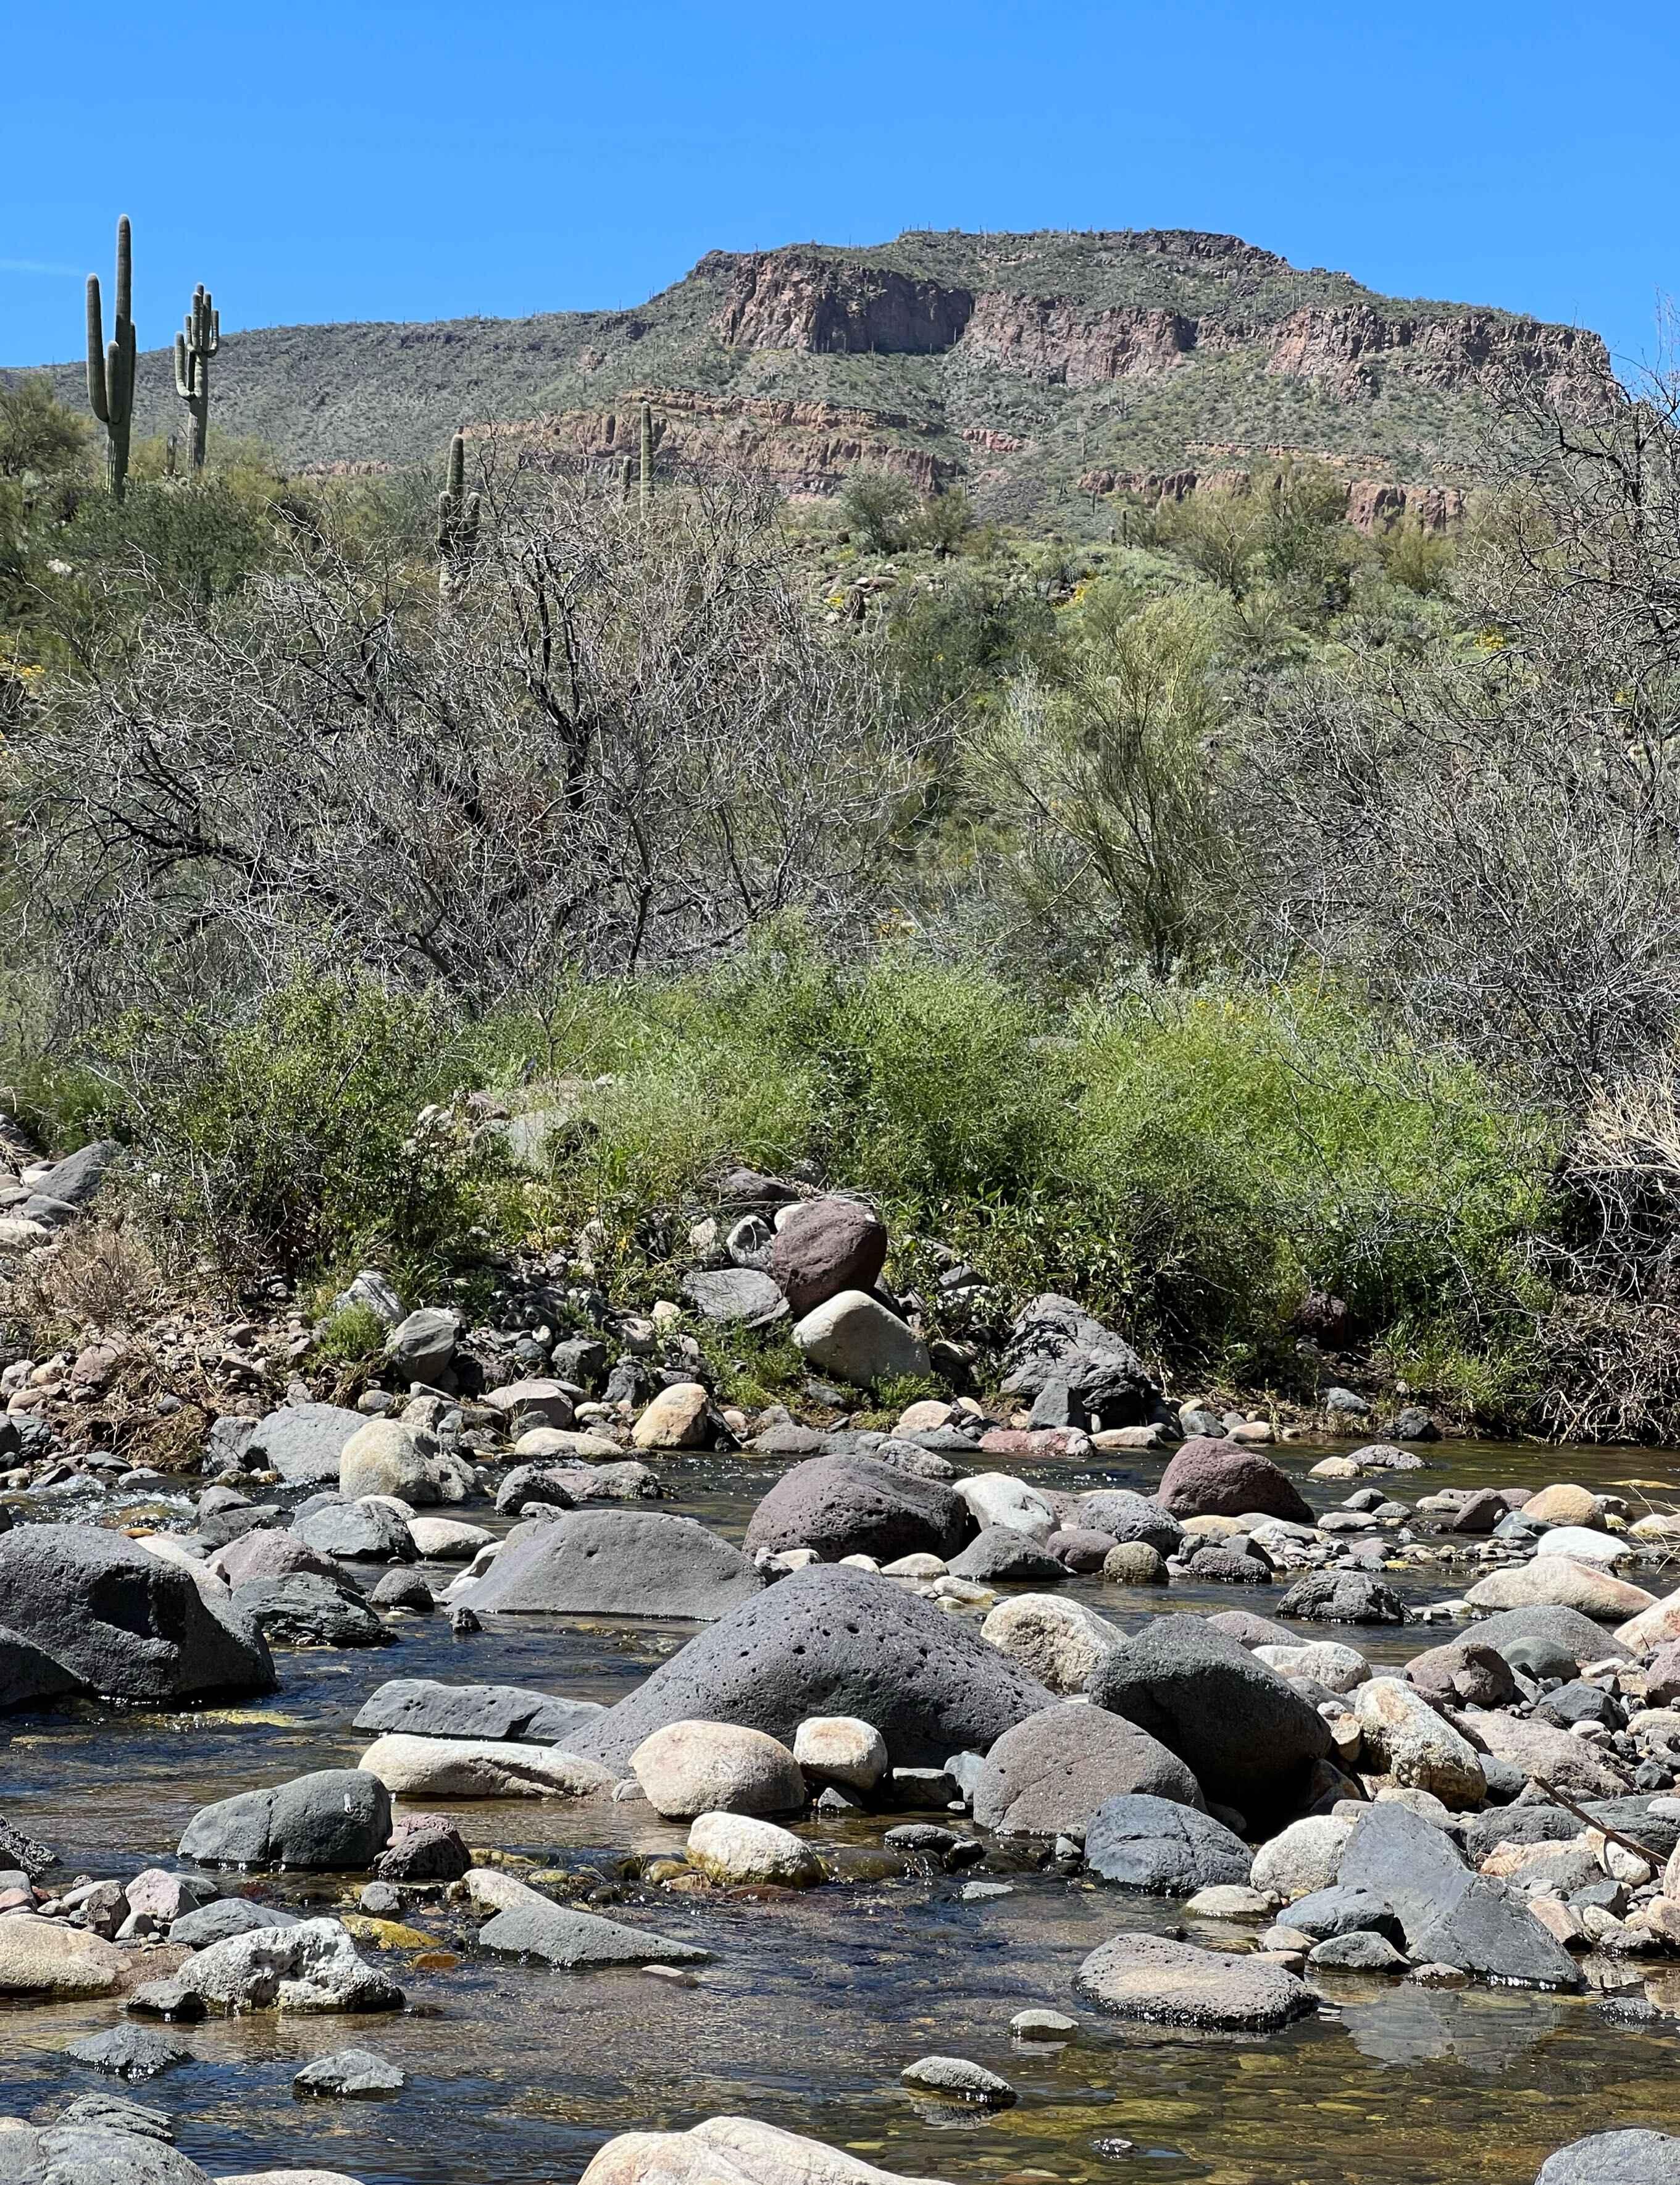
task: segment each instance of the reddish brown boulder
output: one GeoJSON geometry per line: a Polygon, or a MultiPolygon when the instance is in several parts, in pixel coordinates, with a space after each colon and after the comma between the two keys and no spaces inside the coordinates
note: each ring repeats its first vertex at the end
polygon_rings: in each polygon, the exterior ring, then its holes
{"type": "Polygon", "coordinates": [[[770,1250],[770,1270],[784,1293],[795,1317],[801,1317],[845,1290],[871,1291],[884,1266],[888,1243],[886,1230],[872,1209],[855,1199],[830,1197],[807,1201],[793,1212],[777,1232],[770,1250]]]}
{"type": "Polygon", "coordinates": [[[1228,1439],[1198,1435],[1186,1441],[1167,1467],[1156,1498],[1173,1517],[1267,1515],[1305,1523],[1314,1523],[1314,1513],[1287,1472],[1259,1452],[1228,1439]]]}

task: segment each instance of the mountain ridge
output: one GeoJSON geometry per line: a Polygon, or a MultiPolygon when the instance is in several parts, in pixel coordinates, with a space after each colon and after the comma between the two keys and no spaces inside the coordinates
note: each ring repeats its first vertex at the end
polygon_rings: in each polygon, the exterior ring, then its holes
{"type": "MultiPolygon", "coordinates": [[[[291,467],[338,470],[433,461],[451,430],[504,428],[562,463],[615,463],[633,445],[634,413],[649,399],[666,467],[745,465],[794,492],[830,492],[857,463],[902,471],[924,489],[961,481],[986,514],[1030,521],[1123,487],[1180,491],[1208,473],[1293,450],[1331,463],[1365,493],[1387,485],[1437,511],[1477,479],[1487,434],[1513,404],[1542,399],[1580,415],[1616,399],[1608,353],[1597,334],[1491,306],[1388,298],[1337,271],[1303,269],[1237,237],[1180,229],[985,234],[912,231],[874,246],[793,243],[759,251],[707,253],[679,280],[636,307],[503,319],[354,322],[249,330],[224,336],[213,401],[220,429],[263,438],[291,467]]],[[[174,431],[180,418],[165,350],[141,358],[136,429],[174,431]]],[[[68,394],[81,368],[51,368],[68,394]]]]}

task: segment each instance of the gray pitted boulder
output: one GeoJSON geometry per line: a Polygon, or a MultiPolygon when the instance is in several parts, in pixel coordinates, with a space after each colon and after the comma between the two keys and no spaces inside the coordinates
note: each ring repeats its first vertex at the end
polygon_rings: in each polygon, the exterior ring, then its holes
{"type": "Polygon", "coordinates": [[[354,1593],[315,1573],[305,1571],[246,1580],[232,1589],[232,1607],[273,1646],[347,1648],[382,1646],[393,1643],[393,1634],[354,1593]]]}
{"type": "Polygon", "coordinates": [[[246,1447],[244,1461],[250,1469],[273,1469],[289,1484],[337,1487],[340,1458],[345,1445],[368,1421],[354,1410],[325,1403],[309,1402],[282,1406],[260,1418],[246,1447]]]}
{"type": "Polygon", "coordinates": [[[1172,1556],[1182,1547],[1186,1536],[1182,1525],[1155,1500],[1129,1489],[1097,1489],[1078,1496],[1074,1507],[1077,1524],[1092,1528],[1121,1544],[1141,1541],[1155,1548],[1162,1556],[1172,1556]]]}
{"type": "Polygon", "coordinates": [[[607,1614],[711,1621],[725,1615],[761,1591],[762,1576],[738,1550],[693,1520],[642,1509],[572,1510],[552,1518],[515,1527],[486,1574],[460,1596],[477,1612],[607,1614]]]}
{"type": "Polygon", "coordinates": [[[376,1500],[348,1501],[335,1495],[323,1495],[302,1506],[293,1517],[291,1530],[307,1545],[329,1558],[345,1561],[413,1562],[418,1554],[405,1519],[388,1504],[376,1500]]]}
{"type": "Polygon", "coordinates": [[[881,1731],[895,1765],[940,1764],[957,1751],[986,1751],[1013,1724],[1053,1703],[1054,1696],[984,1640],[976,1630],[881,1576],[846,1567],[813,1564],[785,1578],[689,1641],[627,1697],[568,1741],[568,1750],[623,1769],[642,1740],[668,1723],[693,1719],[735,1723],[762,1730],[790,1746],[800,1724],[811,1716],[856,1716],[881,1731]]]}
{"type": "Polygon", "coordinates": [[[210,2185],[209,2174],[170,2143],[168,2121],[162,2113],[119,2101],[100,2101],[85,2098],[75,2103],[55,2124],[37,2126],[8,2119],[0,2123],[0,2180],[6,2185],[210,2185]]]}
{"type": "Polygon", "coordinates": [[[874,1211],[859,1201],[839,1196],[809,1200],[797,1207],[777,1230],[769,1254],[770,1271],[784,1293],[795,1316],[799,1318],[845,1290],[872,1291],[885,1262],[888,1233],[874,1211]]]}
{"type": "Polygon", "coordinates": [[[862,1552],[885,1562],[924,1550],[949,1560],[976,1529],[966,1502],[949,1487],[857,1455],[815,1456],[790,1468],[761,1500],[748,1525],[745,1544],[748,1556],[808,1545],[827,1562],[862,1552]]]}
{"type": "Polygon", "coordinates": [[[1259,1451],[1228,1439],[1198,1435],[1185,1442],[1167,1467],[1156,1498],[1169,1513],[1179,1518],[1208,1516],[1238,1517],[1260,1513],[1306,1524],[1314,1523],[1314,1513],[1289,1476],[1259,1451]]]}
{"type": "Polygon", "coordinates": [[[977,1825],[1003,1834],[1047,1836],[1084,1830],[1091,1815],[1109,1801],[1140,1792],[1157,1800],[1197,1806],[1201,1795],[1193,1775],[1182,1760],[1130,1721],[1090,1705],[1063,1704],[1030,1716],[997,1739],[980,1767],[973,1791],[973,1814],[977,1825]]]}
{"type": "Polygon", "coordinates": [[[0,1607],[7,1628],[90,1690],[109,1697],[152,1702],[184,1699],[220,1692],[268,1692],[276,1679],[265,1643],[230,1607],[201,1591],[193,1573],[151,1555],[136,1541],[91,1525],[22,1526],[0,1536],[0,1607]]]}
{"type": "Polygon", "coordinates": [[[1403,1623],[1408,1614],[1398,1595],[1387,1583],[1370,1573],[1354,1570],[1327,1570],[1312,1573],[1298,1580],[1277,1604],[1278,1616],[1311,1621],[1353,1624],[1403,1623]]]}
{"type": "Polygon", "coordinates": [[[1308,1698],[1232,1638],[1190,1614],[1164,1616],[1098,1662],[1087,1687],[1094,1702],[1136,1723],[1188,1763],[1209,1801],[1231,1806],[1254,1820],[1291,1814],[1308,1802],[1314,1763],[1331,1752],[1331,1731],[1308,1698]]]}
{"type": "Polygon", "coordinates": [[[189,1824],[178,1847],[179,1857],[210,1864],[319,1869],[361,1869],[371,1865],[391,1836],[391,1796],[378,1778],[360,1769],[330,1769],[304,1775],[274,1788],[243,1793],[199,1809],[189,1824]]]}
{"type": "Polygon", "coordinates": [[[1045,1410],[1070,1414],[1047,1422],[1084,1425],[1089,1417],[1074,1417],[1086,1394],[1116,1413],[1102,1412],[1105,1425],[1130,1424],[1152,1414],[1160,1394],[1130,1344],[1068,1298],[1047,1292],[1033,1298],[1016,1317],[1005,1355],[1009,1371],[1002,1384],[1005,1393],[1034,1399],[1035,1423],[1039,1399],[1046,1398],[1045,1410]],[[1119,1416],[1122,1410],[1130,1410],[1131,1417],[1119,1416]]]}
{"type": "Polygon", "coordinates": [[[1092,1431],[1142,1424],[1153,1418],[1162,1403],[1160,1389],[1131,1346],[1110,1337],[1106,1348],[1069,1350],[1052,1364],[1032,1403],[1029,1423],[1034,1428],[1067,1428],[1092,1431]]]}
{"type": "Polygon", "coordinates": [[[1122,1888],[1147,1893],[1187,1897],[1205,1887],[1247,1885],[1254,1854],[1232,1830],[1199,1809],[1159,1797],[1134,1793],[1109,1799],[1091,1817],[1086,1830],[1085,1852],[1088,1870],[1122,1888]]]}
{"type": "Polygon", "coordinates": [[[380,1685],[363,1705],[352,1727],[372,1734],[396,1733],[477,1741],[516,1741],[569,1748],[569,1735],[592,1722],[605,1711],[598,1702],[569,1700],[512,1686],[489,1685],[455,1685],[421,1679],[393,1679],[380,1685]]]}
{"type": "Polygon", "coordinates": [[[1567,2145],[1550,2156],[1539,2171],[1535,2185],[1680,2185],[1680,2138],[1659,2131],[1635,2128],[1593,2134],[1567,2145]]]}

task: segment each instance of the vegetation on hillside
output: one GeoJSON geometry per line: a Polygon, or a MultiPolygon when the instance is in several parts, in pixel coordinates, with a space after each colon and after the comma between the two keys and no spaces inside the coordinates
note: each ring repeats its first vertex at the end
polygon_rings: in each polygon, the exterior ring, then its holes
{"type": "Polygon", "coordinates": [[[1128,508],[1114,539],[1068,545],[980,522],[965,500],[864,474],[837,503],[779,505],[744,481],[650,479],[650,493],[553,472],[494,439],[472,444],[437,531],[437,472],[299,481],[212,429],[203,474],[170,477],[157,444],[137,442],[121,505],[100,490],[89,436],[38,380],[0,386],[0,713],[4,714],[6,1076],[24,1115],[55,1143],[98,1128],[137,1148],[127,1218],[169,1282],[223,1291],[337,1277],[366,1261],[470,1291],[500,1254],[587,1232],[599,1279],[626,1302],[667,1294],[706,1180],[729,1160],[792,1167],[877,1195],[898,1238],[891,1276],[926,1299],[930,1327],[984,1361],[1010,1298],[1055,1288],[1123,1325],[1172,1375],[1308,1402],[1334,1379],[1408,1389],[1489,1427],[1646,1435],[1680,1427],[1680,1082],[1673,590],[1680,540],[1675,409],[1665,395],[1514,467],[1460,535],[1350,530],[1333,480],[1287,462],[1230,494],[1128,508]],[[504,1118],[530,1109],[557,1121],[541,1174],[514,1164],[504,1118]],[[956,1255],[989,1280],[981,1299],[939,1279],[956,1255]]]}

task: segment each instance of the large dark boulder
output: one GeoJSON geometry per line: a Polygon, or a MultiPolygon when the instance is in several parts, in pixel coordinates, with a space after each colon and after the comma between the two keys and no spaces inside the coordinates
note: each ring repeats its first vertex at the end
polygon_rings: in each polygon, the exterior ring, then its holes
{"type": "Polygon", "coordinates": [[[514,1741],[569,1747],[569,1735],[605,1712],[600,1702],[569,1700],[513,1686],[490,1685],[455,1685],[421,1679],[393,1679],[380,1685],[364,1704],[352,1724],[355,1730],[375,1735],[394,1733],[480,1741],[514,1741]]]}
{"type": "Polygon", "coordinates": [[[1167,1512],[1176,1517],[1263,1514],[1304,1523],[1314,1523],[1314,1513],[1289,1476],[1261,1452],[1225,1439],[1198,1435],[1185,1442],[1165,1469],[1156,1498],[1167,1512]]]}
{"type": "Polygon", "coordinates": [[[1182,1760],[1131,1722],[1095,1706],[1063,1703],[1033,1715],[1004,1733],[984,1758],[973,1788],[973,1813],[977,1825],[1002,1833],[1051,1837],[1068,1832],[1082,1833],[1092,1814],[1108,1801],[1136,1793],[1187,1805],[1199,1804],[1201,1795],[1193,1775],[1182,1760]]]}
{"type": "Polygon", "coordinates": [[[81,1207],[97,1193],[108,1171],[120,1156],[122,1148],[119,1142],[109,1139],[90,1143],[55,1164],[46,1174],[36,1179],[31,1189],[36,1196],[72,1207],[81,1207]]]}
{"type": "Polygon", "coordinates": [[[976,1527],[965,1501],[950,1488],[862,1456],[816,1456],[794,1467],[762,1497],[748,1523],[745,1545],[749,1556],[809,1545],[825,1561],[838,1562],[852,1554],[867,1554],[885,1563],[912,1552],[929,1551],[949,1560],[973,1534],[976,1527]]]}
{"type": "Polygon", "coordinates": [[[1602,1624],[1577,1610],[1560,1606],[1532,1605],[1506,1610],[1476,1621],[1465,1635],[1503,1653],[1510,1645],[1521,1640],[1542,1640],[1569,1653],[1579,1667],[1611,1658],[1633,1658],[1631,1651],[1602,1624]]]}
{"type": "Polygon", "coordinates": [[[988,1525],[958,1554],[950,1560],[949,1569],[952,1576],[982,1584],[1043,1584],[1061,1582],[1069,1575],[1066,1566],[1030,1536],[1007,1525],[988,1525]]]}
{"type": "Polygon", "coordinates": [[[1145,1423],[1156,1415],[1161,1403],[1161,1391],[1134,1349],[1111,1338],[1112,1347],[1069,1350],[1052,1365],[1032,1404],[1028,1423],[1034,1428],[1069,1428],[1092,1432],[1145,1423]]]}
{"type": "Polygon", "coordinates": [[[855,1715],[880,1730],[895,1765],[939,1764],[962,1750],[985,1752],[1013,1724],[1053,1703],[1054,1696],[966,1625],[885,1578],[851,1568],[815,1564],[784,1579],[689,1641],[632,1693],[567,1742],[569,1751],[621,1768],[651,1732],[681,1719],[724,1722],[758,1729],[790,1745],[800,1722],[812,1715],[855,1715]]]}
{"type": "Polygon", "coordinates": [[[309,1774],[274,1788],[243,1793],[201,1808],[188,1825],[178,1847],[179,1857],[209,1864],[336,1870],[366,1869],[382,1852],[392,1833],[391,1796],[378,1778],[360,1769],[331,1769],[309,1774]]]}
{"type": "Polygon", "coordinates": [[[572,1511],[515,1528],[484,1576],[461,1596],[476,1612],[606,1614],[709,1621],[728,1613],[762,1590],[762,1576],[737,1549],[695,1521],[658,1512],[625,1509],[572,1511]]]}
{"type": "Polygon", "coordinates": [[[294,1515],[291,1529],[295,1537],[330,1561],[414,1562],[418,1553],[405,1519],[386,1502],[374,1499],[349,1500],[333,1494],[321,1494],[303,1505],[294,1515]]]}
{"type": "Polygon", "coordinates": [[[1441,1910],[1454,1903],[1469,1885],[1471,1871],[1450,1836],[1398,1802],[1374,1803],[1359,1816],[1342,1853],[1337,1877],[1340,1886],[1361,1890],[1387,1903],[1398,1916],[1409,1946],[1426,1930],[1441,1910]]]}
{"type": "Polygon", "coordinates": [[[1311,1988],[1275,1961],[1214,1951],[1154,1933],[1125,1933],[1098,1947],[1081,1963],[1073,1980],[1074,1992],[1097,2007],[1122,2019],[1183,2027],[1197,2034],[1247,2035],[1275,2031],[1315,2010],[1319,2000],[1311,1988]]]}
{"type": "Polygon", "coordinates": [[[1255,1820],[1293,1813],[1309,1800],[1314,1763],[1331,1752],[1331,1731],[1309,1700],[1227,1634],[1212,1629],[1203,1618],[1183,1613],[1158,1618],[1125,1646],[1106,1655],[1092,1672],[1088,1686],[1092,1702],[1137,1724],[1187,1763],[1210,1802],[1226,1804],[1255,1820]]]}
{"type": "Polygon", "coordinates": [[[81,1681],[48,1654],[0,1624],[0,1712],[41,1705],[83,1690],[81,1681]]]}
{"type": "MultiPolygon", "coordinates": [[[[1063,1383],[1052,1402],[1063,1403],[1076,1383],[1113,1398],[1124,1387],[1137,1390],[1138,1417],[1150,1417],[1160,1394],[1129,1343],[1068,1298],[1047,1292],[1031,1299],[1016,1317],[1004,1355],[1008,1372],[1002,1387],[1006,1394],[1028,1396],[1036,1401],[1054,1380],[1063,1383]],[[1090,1361],[1105,1361],[1098,1375],[1090,1374],[1090,1361]]],[[[1136,1422],[1116,1417],[1104,1423],[1122,1424],[1136,1422]]]]}
{"type": "Polygon", "coordinates": [[[803,1203],[789,1215],[777,1231],[769,1252],[769,1268],[795,1317],[801,1317],[843,1291],[871,1291],[885,1266],[888,1241],[886,1229],[872,1210],[857,1200],[829,1196],[803,1203]]]}
{"type": "Polygon", "coordinates": [[[1254,1855],[1234,1832],[1204,1812],[1168,1799],[1145,1794],[1120,1796],[1106,1802],[1090,1819],[1086,1830],[1086,1864],[1090,1871],[1120,1887],[1141,1892],[1187,1897],[1207,1886],[1247,1884],[1254,1855]]]}
{"type": "Polygon", "coordinates": [[[1585,1986],[1584,1976],[1560,1942],[1531,1914],[1524,1899],[1502,1880],[1476,1874],[1456,1897],[1439,1908],[1433,1919],[1408,1932],[1408,1946],[1420,1961],[1448,1964],[1499,1983],[1565,1991],[1577,1990],[1585,1986]]]}
{"type": "Polygon", "coordinates": [[[137,1542],[91,1525],[21,1526],[0,1537],[0,1607],[7,1629],[59,1666],[85,1688],[105,1696],[155,1702],[221,1693],[271,1691],[276,1682],[267,1646],[229,1607],[207,1598],[189,1571],[151,1555],[137,1542]]]}

